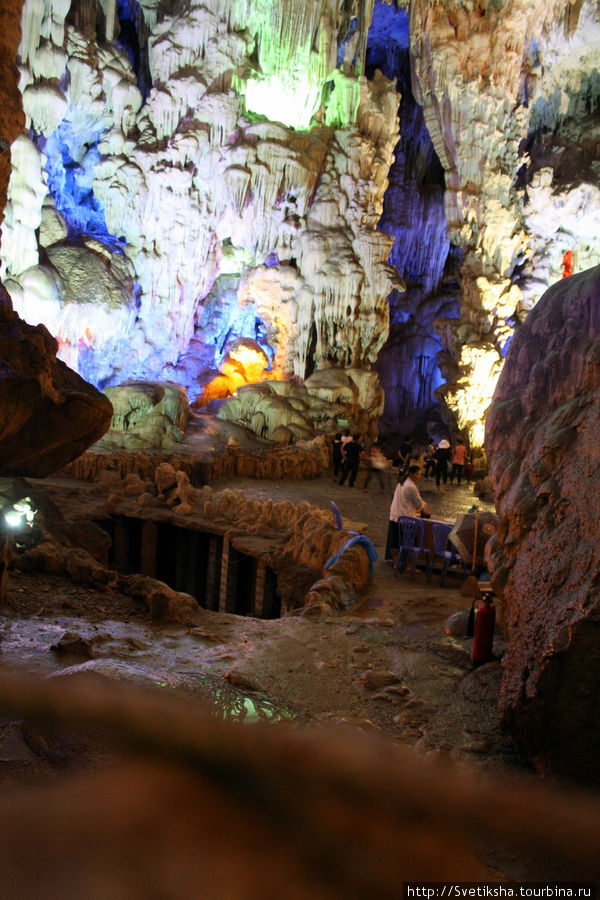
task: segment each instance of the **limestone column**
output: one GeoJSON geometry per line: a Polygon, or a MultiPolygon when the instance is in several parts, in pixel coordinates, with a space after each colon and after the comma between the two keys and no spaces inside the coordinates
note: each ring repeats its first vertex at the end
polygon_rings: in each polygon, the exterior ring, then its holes
{"type": "Polygon", "coordinates": [[[465,3],[460,0],[442,0],[433,4],[426,0],[415,0],[411,5],[411,56],[414,96],[423,107],[425,120],[446,177],[445,203],[449,239],[465,253],[461,271],[460,318],[440,320],[440,335],[453,364],[443,373],[450,382],[441,390],[461,429],[468,431],[473,445],[483,445],[483,420],[502,366],[504,345],[512,333],[510,321],[523,295],[512,278],[517,266],[527,253],[528,243],[514,182],[521,163],[518,145],[527,132],[530,111],[522,99],[522,82],[530,40],[539,37],[545,23],[562,20],[568,0],[514,0],[510,2],[465,3]]]}

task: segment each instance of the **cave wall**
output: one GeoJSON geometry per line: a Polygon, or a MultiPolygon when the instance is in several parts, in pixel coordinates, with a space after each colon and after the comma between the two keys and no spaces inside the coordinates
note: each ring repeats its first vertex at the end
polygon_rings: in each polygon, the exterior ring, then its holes
{"type": "MultiPolygon", "coordinates": [[[[41,477],[53,472],[74,459],[105,433],[111,423],[112,407],[108,400],[56,357],[57,343],[42,324],[32,326],[21,320],[13,309],[10,296],[0,282],[0,476],[28,475],[41,477]]],[[[4,3],[0,12],[0,216],[4,207],[9,186],[12,147],[19,141],[24,119],[18,83],[18,72],[13,60],[19,42],[21,3],[16,0],[11,3],[4,3]]]]}
{"type": "Polygon", "coordinates": [[[241,344],[255,347],[269,378],[306,378],[325,370],[377,371],[384,393],[368,414],[388,436],[421,422],[423,435],[450,428],[481,445],[485,415],[512,336],[548,285],[561,278],[563,253],[573,251],[576,271],[600,261],[597,146],[600,42],[596,4],[590,0],[394,2],[202,0],[166,5],[153,0],[24,0],[18,65],[27,126],[12,144],[12,173],[2,239],[0,272],[21,315],[31,322],[43,321],[58,339],[60,357],[100,388],[131,378],[176,381],[199,399],[241,344]]]}
{"type": "Polygon", "coordinates": [[[600,467],[598,424],[600,405],[600,265],[555,283],[543,296],[512,341],[486,425],[486,448],[499,517],[498,532],[491,541],[490,568],[505,635],[500,711],[504,724],[521,750],[542,771],[597,785],[600,780],[597,761],[600,744],[598,689],[600,658],[598,637],[600,566],[597,489],[600,467]]]}
{"type": "Polygon", "coordinates": [[[511,336],[548,286],[561,277],[563,254],[569,249],[577,256],[577,271],[599,262],[597,171],[597,144],[584,139],[588,130],[593,136],[599,127],[596,106],[600,42],[597,4],[583,0],[534,2],[527,0],[471,2],[412,0],[410,7],[411,50],[414,94],[423,109],[427,127],[445,174],[445,208],[450,241],[464,253],[460,271],[460,315],[439,321],[436,326],[444,346],[443,373],[447,382],[438,392],[455,414],[459,429],[467,431],[473,443],[482,444],[484,420],[511,336]],[[569,167],[567,160],[575,148],[577,162],[569,167]],[[562,173],[568,165],[570,178],[562,173]]]}
{"type": "Polygon", "coordinates": [[[405,283],[406,291],[393,290],[389,295],[390,323],[388,338],[375,364],[385,395],[384,411],[379,423],[381,434],[392,436],[410,432],[425,441],[428,432],[441,439],[444,427],[435,411],[438,406],[435,391],[443,382],[439,359],[444,348],[433,324],[439,316],[458,315],[457,282],[451,276],[453,260],[444,207],[444,173],[425,124],[422,107],[417,104],[412,93],[408,10],[378,2],[375,7],[367,45],[367,72],[381,71],[396,82],[399,99],[399,140],[396,146],[378,229],[395,238],[389,260],[405,283]]]}
{"type": "MultiPolygon", "coordinates": [[[[4,218],[4,210],[9,182],[12,168],[10,146],[23,129],[25,123],[20,94],[18,89],[19,73],[15,61],[15,51],[19,43],[20,35],[21,0],[7,0],[0,8],[0,210],[0,223],[4,218]]],[[[0,231],[0,241],[2,236],[0,231]]]]}
{"type": "Polygon", "coordinates": [[[388,334],[387,295],[397,280],[387,261],[392,240],[376,230],[397,132],[395,83],[379,75],[369,82],[364,76],[364,38],[372,10],[364,3],[363,26],[349,35],[345,60],[338,61],[338,42],[351,30],[344,3],[322,0],[306,3],[232,0],[172,5],[172,12],[154,3],[119,4],[122,20],[137,22],[139,71],[134,71],[135,53],[121,40],[110,41],[109,11],[88,0],[74,4],[25,0],[20,54],[21,84],[29,134],[20,136],[13,149],[13,171],[3,243],[3,273],[17,307],[31,320],[42,318],[58,337],[63,357],[101,387],[129,378],[170,378],[184,384],[193,399],[238,338],[256,340],[269,358],[271,377],[306,376],[328,365],[369,369],[388,334]]]}

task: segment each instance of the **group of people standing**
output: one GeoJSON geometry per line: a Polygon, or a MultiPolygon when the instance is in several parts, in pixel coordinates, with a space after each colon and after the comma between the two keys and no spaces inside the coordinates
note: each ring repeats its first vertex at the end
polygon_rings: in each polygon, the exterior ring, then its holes
{"type": "MultiPolygon", "coordinates": [[[[347,478],[349,487],[354,486],[359,470],[361,456],[366,452],[360,442],[360,435],[356,433],[352,435],[348,429],[345,434],[337,433],[334,437],[332,444],[333,468],[333,481],[343,486],[347,478]]],[[[382,492],[386,489],[383,471],[390,465],[377,441],[368,450],[369,465],[362,490],[367,490],[372,476],[375,474],[382,492]]]]}
{"type": "MultiPolygon", "coordinates": [[[[456,477],[457,484],[461,485],[464,474],[470,480],[470,473],[466,446],[462,438],[458,437],[453,448],[447,439],[441,439],[438,445],[430,441],[422,458],[415,456],[412,445],[412,436],[406,436],[398,454],[398,472],[400,481],[410,473],[411,467],[418,466],[425,478],[435,477],[437,491],[442,494],[449,479],[451,485],[456,477]]],[[[361,458],[365,452],[358,433],[351,434],[349,428],[344,434],[336,433],[332,445],[333,467],[333,480],[341,486],[347,481],[350,487],[354,486],[358,474],[361,458]]],[[[374,474],[382,491],[386,490],[384,471],[390,465],[377,441],[368,450],[369,465],[362,490],[367,489],[374,474]]]]}
{"type": "MultiPolygon", "coordinates": [[[[453,448],[447,439],[442,439],[437,445],[431,440],[427,446],[424,456],[424,477],[435,477],[437,491],[442,494],[449,479],[452,485],[455,477],[459,486],[462,482],[463,475],[467,475],[467,481],[470,480],[471,471],[468,459],[466,446],[462,438],[458,437],[453,448]]],[[[399,453],[400,458],[399,475],[408,474],[410,465],[416,463],[412,448],[412,438],[407,435],[399,453]]]]}

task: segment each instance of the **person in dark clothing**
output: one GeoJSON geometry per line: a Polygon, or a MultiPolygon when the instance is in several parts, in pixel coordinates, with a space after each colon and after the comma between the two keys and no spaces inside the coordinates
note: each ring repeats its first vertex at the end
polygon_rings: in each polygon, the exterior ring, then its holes
{"type": "Polygon", "coordinates": [[[473,458],[472,453],[468,453],[466,459],[464,466],[464,472],[465,478],[467,483],[470,484],[472,480],[474,471],[473,458]]]}
{"type": "Polygon", "coordinates": [[[436,488],[439,493],[445,493],[445,488],[441,487],[441,482],[446,485],[448,477],[448,466],[451,455],[451,448],[448,440],[442,438],[434,454],[436,462],[436,488]]]}
{"type": "Polygon", "coordinates": [[[359,467],[361,453],[363,449],[359,442],[360,434],[355,434],[350,442],[344,444],[342,450],[343,455],[342,474],[339,484],[342,486],[349,475],[348,483],[350,487],[354,486],[359,467]]]}
{"type": "Polygon", "coordinates": [[[399,479],[408,472],[408,469],[413,452],[412,447],[412,435],[406,435],[399,451],[399,462],[398,471],[399,479]]]}
{"type": "Polygon", "coordinates": [[[435,457],[436,444],[431,440],[427,446],[425,453],[424,462],[425,462],[424,477],[428,478],[431,472],[432,477],[435,473],[436,464],[435,457]]]}
{"type": "Polygon", "coordinates": [[[333,440],[332,445],[333,478],[334,482],[338,480],[341,470],[343,460],[342,453],[342,438],[341,433],[336,433],[333,440]]]}

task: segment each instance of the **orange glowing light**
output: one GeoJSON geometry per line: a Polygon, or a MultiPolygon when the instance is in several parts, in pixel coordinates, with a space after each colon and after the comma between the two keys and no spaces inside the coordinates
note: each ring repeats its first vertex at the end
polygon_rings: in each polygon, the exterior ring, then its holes
{"type": "Polygon", "coordinates": [[[230,348],[221,365],[221,373],[205,386],[201,402],[203,406],[211,400],[235,395],[238,388],[243,385],[256,383],[265,379],[268,365],[268,359],[265,353],[257,343],[248,340],[237,344],[230,348]]]}

